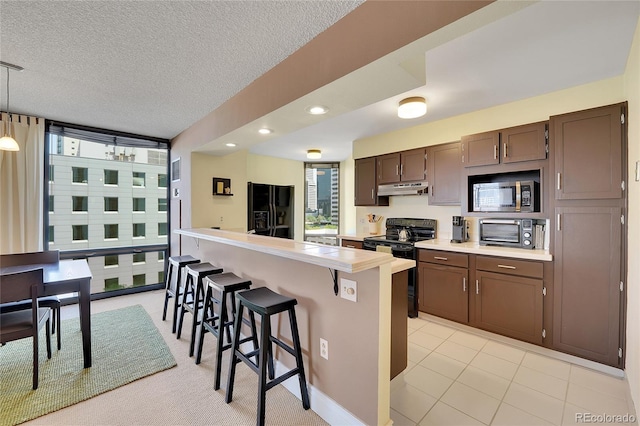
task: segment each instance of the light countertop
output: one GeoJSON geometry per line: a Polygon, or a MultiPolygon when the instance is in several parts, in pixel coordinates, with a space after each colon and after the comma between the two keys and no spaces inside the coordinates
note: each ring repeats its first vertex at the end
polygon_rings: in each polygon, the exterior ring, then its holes
{"type": "MultiPolygon", "coordinates": [[[[177,234],[198,239],[221,243],[286,258],[350,273],[355,273],[374,268],[397,260],[391,254],[379,252],[325,245],[251,234],[205,228],[196,229],[179,229],[175,231],[177,234]]],[[[394,273],[411,267],[406,267],[406,263],[396,263],[394,273]]]]}
{"type": "Polygon", "coordinates": [[[480,246],[478,242],[452,243],[448,240],[440,240],[436,239],[419,242],[415,244],[415,248],[424,249],[439,250],[472,254],[504,257],[544,261],[552,261],[553,257],[548,250],[538,249],[524,249],[503,247],[485,246],[480,246]]]}
{"type": "Polygon", "coordinates": [[[336,236],[341,240],[363,241],[364,238],[381,235],[384,235],[384,233],[378,234],[360,233],[356,233],[358,234],[340,234],[336,236]]]}

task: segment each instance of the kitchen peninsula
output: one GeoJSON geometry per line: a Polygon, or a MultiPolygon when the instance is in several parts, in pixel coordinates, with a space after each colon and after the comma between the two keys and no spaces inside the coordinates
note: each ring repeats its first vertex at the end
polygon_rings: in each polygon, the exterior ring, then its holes
{"type": "MultiPolygon", "coordinates": [[[[310,389],[311,408],[331,424],[372,424],[383,425],[389,423],[390,389],[391,315],[392,274],[415,266],[415,262],[394,259],[390,254],[310,243],[235,232],[203,228],[175,230],[182,236],[185,253],[221,267],[226,271],[251,279],[254,287],[266,286],[281,294],[298,299],[296,310],[305,366],[310,389]],[[341,287],[343,279],[356,281],[356,303],[334,294],[334,276],[341,287]],[[329,353],[328,360],[320,357],[320,338],[328,341],[329,353]]],[[[285,341],[290,341],[288,322],[271,325],[285,341]]],[[[277,362],[290,363],[290,358],[280,356],[277,362]]],[[[285,386],[296,393],[297,384],[289,387],[285,381],[285,386]]]]}

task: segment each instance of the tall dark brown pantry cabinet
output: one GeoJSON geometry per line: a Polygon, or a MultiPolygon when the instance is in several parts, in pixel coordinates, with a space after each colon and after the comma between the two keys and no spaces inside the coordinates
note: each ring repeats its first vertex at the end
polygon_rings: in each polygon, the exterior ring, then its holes
{"type": "Polygon", "coordinates": [[[624,367],[624,314],[626,267],[626,210],[627,198],[625,189],[626,171],[626,103],[555,116],[550,119],[552,164],[554,180],[549,185],[550,192],[554,194],[553,238],[554,272],[553,347],[558,350],[620,368],[624,367]]]}

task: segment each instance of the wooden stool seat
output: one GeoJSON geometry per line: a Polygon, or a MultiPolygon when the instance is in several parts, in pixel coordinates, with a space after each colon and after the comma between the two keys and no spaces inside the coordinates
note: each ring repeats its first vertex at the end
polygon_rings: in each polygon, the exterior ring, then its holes
{"type": "Polygon", "coordinates": [[[177,319],[180,302],[180,296],[182,275],[181,273],[183,268],[188,265],[201,262],[200,260],[195,258],[190,255],[184,255],[182,256],[175,256],[169,257],[168,261],[165,285],[165,299],[162,319],[165,320],[168,306],[168,302],[170,298],[174,298],[174,306],[172,326],[172,333],[176,332],[177,319]],[[172,279],[175,275],[175,287],[173,284],[174,280],[172,279]]]}
{"type": "Polygon", "coordinates": [[[259,375],[257,415],[257,425],[265,425],[265,411],[266,393],[269,389],[298,374],[303,408],[309,410],[310,404],[306,382],[301,348],[295,312],[296,299],[281,295],[265,287],[261,287],[237,293],[237,303],[232,350],[226,397],[226,403],[230,403],[232,399],[236,365],[238,361],[244,362],[255,372],[259,375]],[[249,310],[249,314],[256,313],[261,316],[261,335],[259,348],[249,352],[243,353],[240,349],[240,321],[245,307],[249,310]],[[290,346],[271,334],[271,315],[286,311],[289,316],[293,347],[290,346]],[[273,342],[293,356],[296,361],[296,367],[275,378],[271,345],[273,342]],[[269,381],[267,381],[267,370],[269,370],[269,381]],[[255,357],[255,362],[250,359],[255,357]]]}

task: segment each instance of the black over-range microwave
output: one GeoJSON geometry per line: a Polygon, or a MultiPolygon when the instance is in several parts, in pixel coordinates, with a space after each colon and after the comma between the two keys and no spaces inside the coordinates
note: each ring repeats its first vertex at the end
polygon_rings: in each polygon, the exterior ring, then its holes
{"type": "Polygon", "coordinates": [[[538,183],[534,181],[513,181],[509,182],[501,182],[479,183],[473,184],[473,207],[472,211],[477,212],[534,212],[539,211],[539,202],[538,183]]]}

